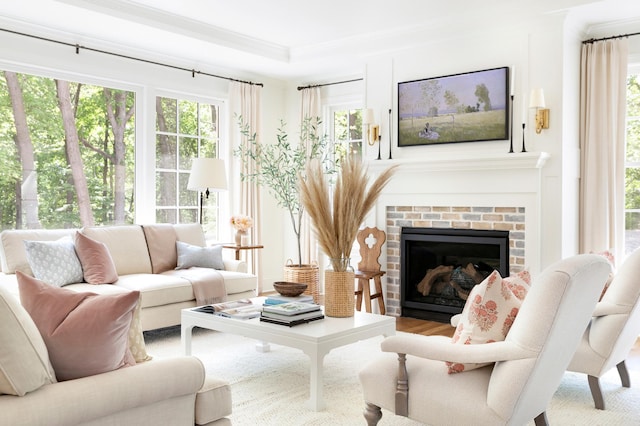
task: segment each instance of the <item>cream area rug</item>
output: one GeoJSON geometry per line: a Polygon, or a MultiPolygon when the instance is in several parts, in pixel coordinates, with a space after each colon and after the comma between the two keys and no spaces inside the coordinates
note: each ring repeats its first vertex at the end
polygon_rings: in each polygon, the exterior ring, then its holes
{"type": "MultiPolygon", "coordinates": [[[[262,353],[255,350],[256,341],[239,336],[194,328],[192,354],[201,358],[208,373],[231,383],[233,403],[232,421],[235,426],[366,425],[362,413],[364,406],[361,388],[356,374],[368,359],[378,353],[382,336],[366,340],[333,350],[324,358],[324,399],[327,406],[326,411],[314,412],[307,408],[305,404],[309,396],[309,359],[302,351],[272,344],[270,352],[262,353]]],[[[632,388],[622,388],[615,367],[600,380],[605,398],[606,410],[595,410],[585,374],[566,373],[547,413],[550,424],[554,426],[577,425],[602,426],[640,425],[640,371],[630,370],[632,388]]],[[[180,327],[173,327],[144,333],[148,353],[157,358],[181,356],[180,327]]],[[[415,426],[420,424],[384,411],[379,425],[415,426]]]]}

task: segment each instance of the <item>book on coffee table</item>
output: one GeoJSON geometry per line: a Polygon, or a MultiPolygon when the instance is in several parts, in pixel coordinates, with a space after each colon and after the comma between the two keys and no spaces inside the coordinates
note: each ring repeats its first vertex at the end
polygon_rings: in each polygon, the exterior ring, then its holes
{"type": "Polygon", "coordinates": [[[241,319],[249,319],[258,317],[262,311],[262,306],[255,304],[254,305],[250,299],[242,299],[237,301],[218,303],[219,304],[206,305],[194,309],[195,311],[207,313],[230,318],[241,319]]]}
{"type": "Polygon", "coordinates": [[[312,295],[302,295],[293,297],[289,296],[273,295],[271,296],[267,296],[263,303],[266,305],[275,305],[284,303],[293,302],[313,303],[314,301],[312,295]]]}
{"type": "Polygon", "coordinates": [[[319,311],[321,310],[319,305],[312,303],[293,302],[284,303],[275,305],[263,305],[263,312],[270,312],[289,316],[308,312],[319,311]]]}
{"type": "Polygon", "coordinates": [[[314,312],[315,315],[310,317],[304,318],[298,318],[298,316],[293,316],[288,319],[280,319],[267,316],[263,313],[260,317],[260,321],[265,322],[281,325],[287,326],[291,327],[292,326],[303,324],[322,319],[325,317],[321,312],[314,312]]]}
{"type": "Polygon", "coordinates": [[[323,315],[322,311],[318,310],[316,311],[307,312],[294,315],[286,315],[265,311],[261,312],[261,316],[278,320],[283,321],[292,321],[313,318],[323,315]]]}

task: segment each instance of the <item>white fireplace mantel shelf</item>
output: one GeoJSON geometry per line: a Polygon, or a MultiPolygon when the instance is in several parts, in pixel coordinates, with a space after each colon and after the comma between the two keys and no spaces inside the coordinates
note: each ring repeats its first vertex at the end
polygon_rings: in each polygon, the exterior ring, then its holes
{"type": "Polygon", "coordinates": [[[485,170],[530,169],[541,169],[551,155],[546,152],[489,153],[471,152],[457,152],[453,154],[441,154],[418,159],[397,159],[369,160],[368,167],[373,172],[380,172],[389,166],[397,164],[405,171],[417,170],[422,171],[462,171],[485,170]]]}

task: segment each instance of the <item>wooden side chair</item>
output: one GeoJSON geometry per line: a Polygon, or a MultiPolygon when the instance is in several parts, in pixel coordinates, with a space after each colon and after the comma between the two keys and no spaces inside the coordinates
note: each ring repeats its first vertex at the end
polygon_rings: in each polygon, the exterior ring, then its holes
{"type": "Polygon", "coordinates": [[[355,273],[355,277],[357,280],[357,285],[355,293],[356,299],[356,309],[360,311],[364,300],[364,303],[366,312],[372,312],[371,305],[372,300],[377,299],[380,312],[383,316],[386,313],[381,278],[386,272],[381,270],[381,266],[379,262],[382,246],[386,240],[386,234],[384,231],[374,227],[368,227],[359,231],[357,235],[357,239],[360,249],[361,260],[355,273]],[[374,289],[372,294],[370,284],[372,280],[374,284],[374,289]]]}

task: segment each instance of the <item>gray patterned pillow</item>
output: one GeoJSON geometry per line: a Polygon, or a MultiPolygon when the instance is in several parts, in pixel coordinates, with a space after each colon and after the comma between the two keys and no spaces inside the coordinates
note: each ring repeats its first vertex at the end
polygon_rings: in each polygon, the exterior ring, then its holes
{"type": "Polygon", "coordinates": [[[224,265],[222,257],[222,245],[218,245],[210,247],[202,247],[189,244],[179,241],[176,242],[177,254],[177,267],[174,269],[185,269],[191,267],[200,267],[211,268],[219,270],[224,270],[224,265]]]}
{"type": "Polygon", "coordinates": [[[76,253],[73,241],[70,237],[65,237],[54,241],[24,241],[27,259],[35,278],[54,286],[60,287],[69,284],[83,282],[83,273],[81,265],[76,253]]]}

